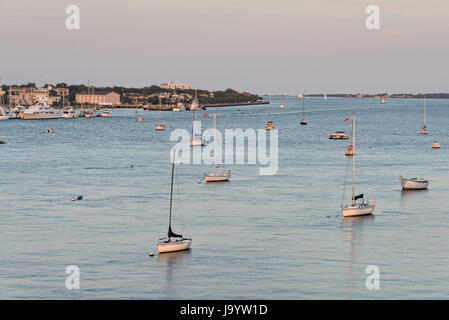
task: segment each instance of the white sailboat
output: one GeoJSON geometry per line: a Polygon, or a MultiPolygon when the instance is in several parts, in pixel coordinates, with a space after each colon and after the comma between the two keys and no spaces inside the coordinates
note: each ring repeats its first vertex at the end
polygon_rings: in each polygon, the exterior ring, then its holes
{"type": "Polygon", "coordinates": [[[272,112],[271,105],[270,107],[267,118],[266,125],[266,130],[273,130],[275,128],[274,125],[273,121],[271,117],[271,110],[272,112]]]}
{"type": "MultiPolygon", "coordinates": [[[[348,146],[345,151],[345,155],[350,156],[354,156],[355,152],[354,151],[353,144],[352,146],[351,140],[352,140],[350,136],[349,137],[349,142],[348,146]]],[[[355,127],[354,116],[353,119],[353,123],[352,130],[354,133],[354,125],[355,127]]]]}
{"type": "Polygon", "coordinates": [[[171,177],[170,205],[169,214],[169,226],[167,236],[158,240],[157,248],[159,253],[165,253],[186,250],[190,248],[192,242],[192,238],[185,238],[181,235],[174,233],[171,228],[172,212],[173,186],[174,171],[175,161],[175,153],[174,151],[173,159],[171,177]]]}
{"type": "Polygon", "coordinates": [[[231,175],[231,169],[227,172],[223,171],[217,171],[216,168],[216,113],[214,113],[214,172],[209,174],[205,175],[206,182],[217,182],[228,181],[231,175]]]}
{"type": "Polygon", "coordinates": [[[201,132],[197,133],[195,129],[196,115],[196,111],[194,111],[194,114],[192,124],[192,131],[191,146],[203,146],[205,143],[204,137],[203,139],[202,136],[201,132]]]}
{"type": "Polygon", "coordinates": [[[419,178],[414,178],[408,179],[401,176],[400,175],[401,185],[404,191],[405,190],[420,190],[427,189],[429,182],[427,179],[422,178],[418,179],[419,178]]]}
{"type": "Polygon", "coordinates": [[[424,125],[422,129],[420,130],[420,134],[428,134],[428,130],[426,120],[426,99],[424,95],[424,125]]]}
{"type": "Polygon", "coordinates": [[[323,98],[326,102],[327,101],[327,97],[325,93],[323,96],[323,98]]]}
{"type": "MultiPolygon", "coordinates": [[[[375,208],[374,199],[370,204],[364,201],[364,194],[355,195],[355,155],[352,160],[353,165],[352,184],[352,199],[351,204],[342,205],[342,213],[344,217],[354,216],[367,215],[372,214],[375,208]],[[360,198],[362,201],[357,202],[360,198]]],[[[352,137],[353,149],[355,153],[355,112],[353,115],[353,128],[352,137]]]]}
{"type": "MultiPolygon", "coordinates": [[[[160,109],[158,112],[158,121],[155,127],[156,130],[165,130],[167,126],[166,125],[165,121],[162,118],[162,112],[160,109]]],[[[162,109],[161,99],[159,96],[159,105],[162,109]]]]}
{"type": "Polygon", "coordinates": [[[307,125],[307,121],[305,119],[305,108],[304,95],[301,96],[303,96],[302,99],[302,119],[300,123],[302,125],[307,125]]]}

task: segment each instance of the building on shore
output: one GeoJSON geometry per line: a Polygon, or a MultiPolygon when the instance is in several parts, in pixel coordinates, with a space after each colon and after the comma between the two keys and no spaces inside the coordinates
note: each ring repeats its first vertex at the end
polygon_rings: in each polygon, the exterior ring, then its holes
{"type": "Polygon", "coordinates": [[[12,87],[8,93],[8,99],[10,93],[11,101],[11,105],[31,105],[40,102],[45,101],[48,105],[52,105],[56,102],[60,102],[63,96],[68,96],[69,92],[69,88],[53,88],[51,85],[46,87],[37,88],[31,87],[12,87]]]}
{"type": "Polygon", "coordinates": [[[97,91],[93,94],[89,93],[89,94],[84,93],[80,94],[76,94],[75,99],[76,99],[76,103],[81,104],[95,104],[101,106],[108,106],[119,105],[121,104],[120,99],[120,94],[113,91],[97,91]]]}
{"type": "Polygon", "coordinates": [[[192,85],[187,83],[175,83],[171,81],[167,82],[169,83],[164,83],[160,84],[160,87],[164,89],[169,89],[176,90],[174,89],[185,90],[190,90],[192,89],[192,85]]]}

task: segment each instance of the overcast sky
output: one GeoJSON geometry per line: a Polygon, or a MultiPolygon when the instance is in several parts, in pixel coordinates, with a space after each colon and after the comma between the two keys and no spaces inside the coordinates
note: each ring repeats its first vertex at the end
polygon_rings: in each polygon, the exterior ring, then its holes
{"type": "Polygon", "coordinates": [[[120,85],[141,87],[168,81],[192,83],[195,88],[222,89],[231,88],[263,94],[331,93],[424,92],[449,92],[449,0],[443,0],[211,0],[0,0],[0,74],[3,83],[84,83],[90,82],[97,86],[120,85]],[[366,8],[370,3],[380,7],[380,30],[370,31],[365,28],[366,8]],[[68,30],[65,26],[66,15],[65,10],[70,3],[80,7],[80,30],[68,30]]]}

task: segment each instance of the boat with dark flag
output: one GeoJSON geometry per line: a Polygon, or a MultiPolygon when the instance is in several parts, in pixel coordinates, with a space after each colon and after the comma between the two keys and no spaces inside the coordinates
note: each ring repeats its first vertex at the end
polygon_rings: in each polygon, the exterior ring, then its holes
{"type": "MultiPolygon", "coordinates": [[[[363,193],[355,195],[355,156],[353,156],[352,159],[352,200],[350,204],[340,206],[342,209],[342,213],[344,217],[356,216],[367,215],[372,214],[375,208],[374,199],[371,203],[365,202],[363,193]]],[[[355,112],[353,116],[352,149],[355,155],[355,112]]]]}
{"type": "Polygon", "coordinates": [[[161,253],[180,251],[189,249],[193,239],[188,238],[184,238],[182,235],[174,233],[171,228],[172,212],[173,187],[174,174],[175,158],[175,151],[174,151],[172,167],[171,180],[170,200],[169,219],[169,224],[167,236],[163,238],[159,239],[157,246],[158,252],[161,253]]]}

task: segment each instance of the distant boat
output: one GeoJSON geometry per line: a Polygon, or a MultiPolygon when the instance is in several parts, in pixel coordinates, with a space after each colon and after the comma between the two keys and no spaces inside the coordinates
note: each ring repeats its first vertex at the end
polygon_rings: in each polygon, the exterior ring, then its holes
{"type": "Polygon", "coordinates": [[[326,102],[327,101],[327,97],[325,93],[323,96],[323,98],[326,102]]]}
{"type": "Polygon", "coordinates": [[[307,125],[307,121],[305,119],[305,108],[304,95],[301,96],[303,96],[302,101],[302,119],[300,123],[302,125],[307,125]]]}
{"type": "Polygon", "coordinates": [[[231,175],[231,171],[229,170],[228,172],[222,171],[217,171],[216,168],[216,113],[214,113],[214,172],[209,174],[205,175],[206,182],[219,182],[228,181],[231,175]]]}
{"type": "Polygon", "coordinates": [[[204,137],[203,139],[202,136],[201,132],[197,133],[196,131],[195,133],[194,127],[196,120],[196,111],[194,111],[194,113],[192,123],[192,131],[191,146],[203,146],[205,143],[204,137]]]}
{"type": "Polygon", "coordinates": [[[282,109],[284,109],[285,105],[284,107],[284,104],[281,104],[280,107],[282,109]]]}
{"type": "Polygon", "coordinates": [[[426,120],[426,99],[424,96],[424,123],[423,127],[420,131],[420,134],[428,134],[428,130],[426,120]]]}
{"type": "Polygon", "coordinates": [[[436,141],[434,143],[433,141],[432,148],[435,149],[439,149],[440,147],[440,143],[436,141]]]}
{"type": "Polygon", "coordinates": [[[386,102],[386,101],[383,97],[380,102],[381,104],[385,104],[386,102]]]}
{"type": "Polygon", "coordinates": [[[275,129],[273,121],[271,117],[271,105],[270,107],[267,118],[266,125],[266,130],[271,130],[275,129]]]}
{"type": "Polygon", "coordinates": [[[351,137],[343,131],[336,131],[335,133],[328,135],[329,139],[348,139],[351,137]]]}
{"type": "Polygon", "coordinates": [[[198,98],[197,97],[197,90],[195,90],[195,96],[190,106],[190,110],[196,111],[197,110],[201,110],[201,109],[198,98]]]}
{"type": "Polygon", "coordinates": [[[415,178],[408,179],[401,176],[400,175],[401,185],[404,191],[405,190],[420,190],[427,189],[429,183],[427,179],[422,179],[424,178],[419,179],[415,178]]]}
{"type": "MultiPolygon", "coordinates": [[[[353,169],[352,178],[352,199],[351,204],[342,205],[342,213],[344,217],[354,216],[367,215],[372,214],[375,208],[374,200],[369,204],[364,201],[364,194],[355,195],[355,155],[352,159],[352,164],[353,169]],[[361,202],[357,202],[360,198],[361,202]]],[[[354,152],[355,152],[355,112],[353,115],[353,125],[352,140],[354,152]]]]}
{"type": "Polygon", "coordinates": [[[101,111],[99,115],[101,117],[112,117],[112,110],[110,109],[105,109],[101,111]]]}
{"type": "MultiPolygon", "coordinates": [[[[355,153],[354,150],[353,146],[351,142],[352,139],[350,137],[349,142],[349,144],[345,151],[345,155],[350,156],[354,156],[355,153]]],[[[354,133],[355,126],[354,117],[353,118],[352,133],[354,133]]]]}
{"type": "Polygon", "coordinates": [[[10,119],[10,115],[6,112],[5,108],[1,107],[0,108],[0,120],[8,120],[10,119]]]}
{"type": "Polygon", "coordinates": [[[143,122],[143,116],[138,116],[138,122],[143,122]]]}
{"type": "Polygon", "coordinates": [[[207,113],[203,113],[203,117],[208,117],[210,115],[207,113]]]}
{"type": "Polygon", "coordinates": [[[65,119],[72,118],[76,118],[80,116],[80,113],[73,110],[73,108],[69,107],[71,108],[64,108],[61,117],[63,118],[67,118],[65,119]]]}
{"type": "Polygon", "coordinates": [[[169,226],[167,236],[158,240],[157,248],[159,253],[165,253],[186,250],[190,248],[192,242],[192,238],[185,238],[181,235],[174,233],[171,228],[172,212],[173,188],[175,160],[175,153],[174,151],[173,159],[171,177],[170,201],[169,218],[169,226]]]}
{"type": "MultiPolygon", "coordinates": [[[[158,121],[156,125],[155,124],[155,129],[158,130],[165,130],[167,126],[166,125],[165,121],[162,118],[162,112],[160,109],[158,112],[158,121]]],[[[159,105],[162,106],[161,102],[161,98],[159,96],[159,105]]]]}

